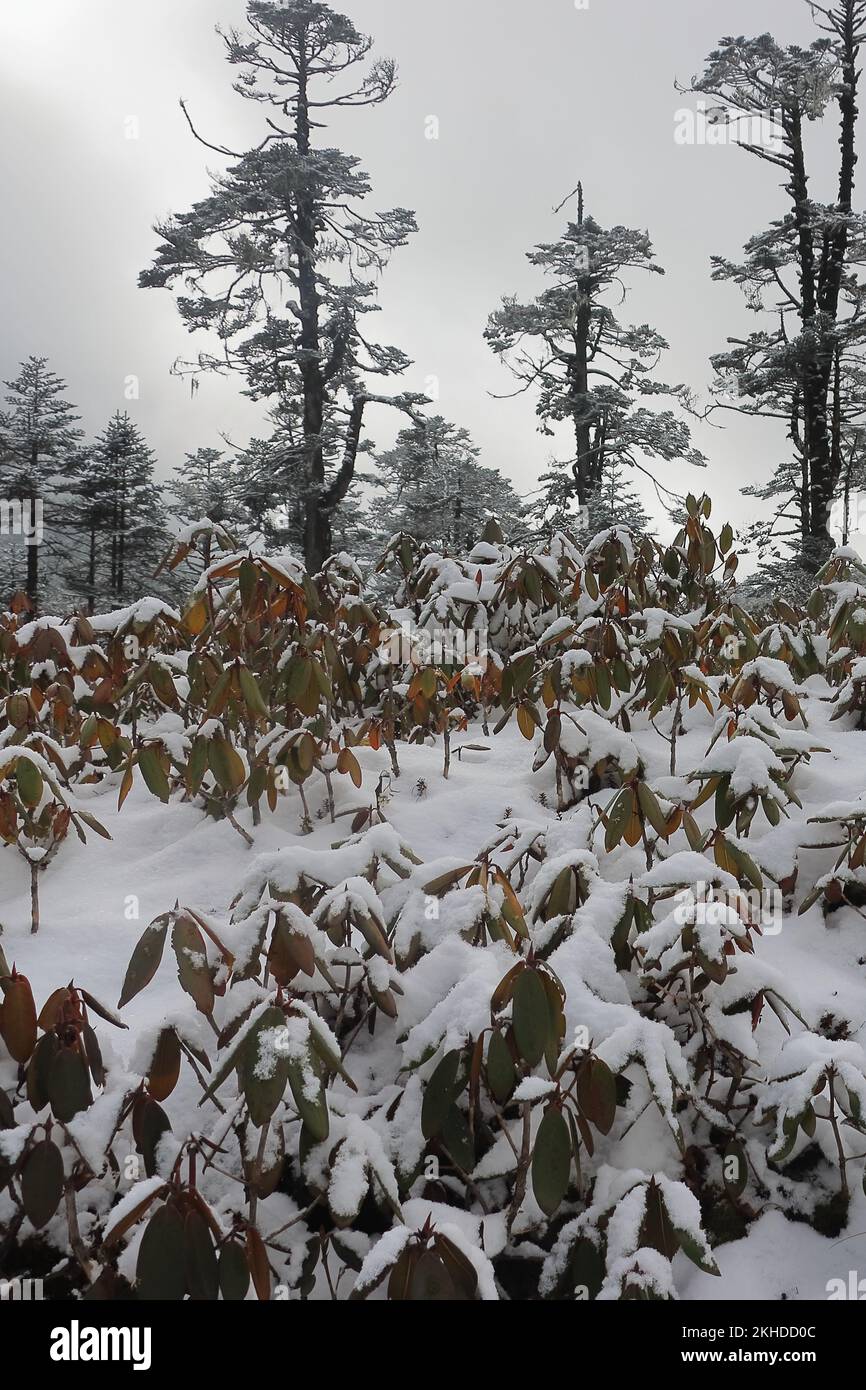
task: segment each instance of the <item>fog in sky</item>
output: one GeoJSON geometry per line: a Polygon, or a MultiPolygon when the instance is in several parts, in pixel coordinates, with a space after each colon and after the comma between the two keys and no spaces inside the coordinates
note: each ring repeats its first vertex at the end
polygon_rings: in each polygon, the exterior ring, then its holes
{"type": "MultiPolygon", "coordinates": [[[[588,209],[601,223],[647,228],[666,275],[637,278],[621,317],[657,326],[671,345],[659,374],[706,397],[710,355],[757,323],[734,288],[710,282],[709,255],[738,257],[744,240],[782,212],[781,173],[733,146],[680,146],[674,140],[675,112],[696,102],[674,88],[692,77],[721,35],[772,32],[779,41],[807,43],[816,36],[806,4],[793,0],[593,0],[449,0],[335,0],[400,68],[400,89],[382,108],[339,113],[328,139],[359,156],[372,177],[375,205],[415,208],[420,230],[382,277],[379,337],[402,347],[416,363],[401,385],[419,391],[438,378],[437,412],[470,430],[487,465],[497,467],[528,495],[558,442],[539,435],[532,396],[494,400],[515,384],[484,342],[485,320],[504,294],[530,295],[544,284],[524,259],[528,248],[558,235],[569,213],[552,210],[582,179],[588,209]],[[439,139],[427,139],[431,115],[438,119],[439,139]]],[[[169,372],[174,359],[208,345],[186,334],[169,291],[138,290],[137,277],[157,248],[154,219],[186,208],[209,191],[207,168],[220,162],[190,136],[177,100],[184,96],[202,134],[239,150],[259,139],[262,109],[235,96],[215,24],[241,24],[244,0],[0,0],[0,102],[2,109],[1,377],[10,378],[23,356],[43,353],[66,380],[89,435],[99,432],[115,408],[127,408],[156,452],[165,477],[187,452],[229,436],[238,446],[263,429],[262,409],[242,397],[240,379],[205,378],[197,395],[169,372]],[[129,377],[139,379],[139,399],[124,399],[129,377]]],[[[696,442],[711,459],[708,472],[667,468],[662,476],[674,489],[707,488],[735,523],[752,517],[756,504],[738,495],[741,484],[766,478],[787,449],[783,428],[730,415],[716,417],[725,429],[696,426],[696,442]]],[[[376,441],[388,444],[402,419],[375,406],[367,424],[376,441]]],[[[835,130],[822,135],[824,183],[815,180],[814,196],[831,198],[835,130]]],[[[566,458],[574,446],[566,431],[557,451],[566,458]]]]}

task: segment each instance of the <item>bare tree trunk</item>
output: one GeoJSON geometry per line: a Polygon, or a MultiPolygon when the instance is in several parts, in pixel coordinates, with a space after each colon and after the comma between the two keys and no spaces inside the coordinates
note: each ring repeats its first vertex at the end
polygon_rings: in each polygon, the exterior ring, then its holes
{"type": "MultiPolygon", "coordinates": [[[[576,308],[573,334],[575,350],[571,370],[572,417],[577,451],[573,469],[580,506],[587,506],[591,488],[591,465],[592,443],[588,405],[589,375],[588,347],[591,321],[591,282],[588,275],[578,276],[576,308]]],[[[578,227],[583,225],[583,189],[578,187],[578,227]]]]}
{"type": "MultiPolygon", "coordinates": [[[[300,368],[303,385],[303,426],[307,480],[305,499],[305,564],[310,575],[318,573],[331,550],[331,535],[329,521],[322,508],[325,480],[322,434],[324,419],[324,388],[320,358],[320,301],[316,275],[317,236],[314,201],[309,195],[299,194],[293,219],[298,263],[298,281],[302,354],[300,368]]],[[[302,158],[308,158],[311,152],[307,52],[303,48],[299,61],[295,135],[298,151],[302,158]]]]}
{"type": "Polygon", "coordinates": [[[804,404],[808,426],[810,482],[809,552],[807,559],[810,567],[819,567],[832,545],[829,523],[830,512],[842,465],[841,450],[834,446],[834,423],[830,418],[830,396],[835,364],[838,395],[839,352],[834,334],[820,327],[820,318],[836,325],[850,239],[848,217],[852,209],[855,170],[858,159],[856,151],[859,35],[857,26],[863,15],[862,0],[840,0],[837,6],[826,14],[839,39],[842,55],[842,77],[838,98],[840,114],[840,168],[836,210],[840,214],[832,231],[825,236],[816,282],[811,230],[808,235],[809,254],[803,258],[805,228],[810,217],[800,130],[795,145],[795,167],[791,187],[800,242],[803,296],[803,326],[813,334],[814,359],[807,363],[804,378],[804,404]]]}
{"type": "MultiPolygon", "coordinates": [[[[39,548],[36,544],[32,543],[26,546],[27,554],[27,576],[26,587],[28,596],[34,605],[34,609],[38,608],[39,588],[39,548]]],[[[38,444],[32,444],[30,464],[31,468],[27,499],[22,498],[22,506],[25,500],[29,502],[31,509],[31,522],[35,515],[35,509],[38,499],[39,490],[38,481],[39,453],[38,444]]]]}

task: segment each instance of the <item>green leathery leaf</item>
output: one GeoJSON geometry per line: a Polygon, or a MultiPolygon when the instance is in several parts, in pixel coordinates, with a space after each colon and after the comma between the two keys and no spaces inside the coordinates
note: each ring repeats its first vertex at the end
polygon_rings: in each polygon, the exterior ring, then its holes
{"type": "Polygon", "coordinates": [[[243,785],[246,775],[242,759],[230,742],[223,737],[215,737],[208,741],[208,761],[210,769],[222,790],[230,794],[234,793],[243,785]]]}
{"type": "Polygon", "coordinates": [[[163,802],[168,803],[170,796],[170,786],[156,747],[152,745],[146,745],[138,752],[138,765],[146,785],[153,795],[163,802]]]}
{"type": "Polygon", "coordinates": [[[34,1112],[38,1114],[49,1102],[47,1083],[50,1066],[62,1046],[54,1031],[43,1035],[38,1041],[30,1059],[27,1069],[27,1095],[34,1112]]]}
{"type": "Polygon", "coordinates": [[[675,1227],[674,1233],[683,1252],[689,1260],[705,1273],[717,1276],[721,1273],[716,1263],[710,1254],[706,1253],[691,1232],[675,1227]]]}
{"type": "Polygon", "coordinates": [[[330,1127],[326,1094],[322,1080],[322,1065],[312,1048],[308,1047],[304,1064],[293,1058],[288,1059],[287,1066],[289,1083],[296,1107],[305,1127],[316,1142],[321,1143],[327,1139],[330,1127]],[[307,1095],[305,1089],[311,1070],[318,1080],[317,1096],[312,1101],[307,1095]]]}
{"type": "Polygon", "coordinates": [[[572,1146],[568,1125],[560,1109],[551,1105],[543,1116],[536,1135],[532,1159],[532,1182],[534,1194],[540,1208],[548,1217],[552,1217],[560,1205],[568,1189],[571,1169],[572,1146]]]}
{"type": "Polygon", "coordinates": [[[614,1075],[603,1061],[597,1058],[590,1058],[581,1069],[578,1079],[577,1096],[581,1111],[602,1134],[608,1134],[615,1120],[616,1106],[616,1083],[614,1075]]]}
{"type": "Polygon", "coordinates": [[[193,1209],[187,1212],[184,1222],[184,1237],[186,1282],[191,1298],[197,1301],[217,1301],[219,1292],[219,1277],[217,1257],[210,1228],[199,1211],[193,1209]]]}
{"type": "Polygon", "coordinates": [[[174,1027],[165,1027],[160,1032],[148,1072],[148,1090],[153,1099],[160,1102],[166,1099],[173,1091],[179,1078],[181,1059],[181,1051],[179,1039],[174,1027]]]}
{"type": "Polygon", "coordinates": [[[51,1220],[58,1208],[63,1194],[64,1174],[63,1158],[59,1149],[51,1140],[43,1140],[35,1145],[26,1156],[21,1175],[21,1194],[24,1210],[31,1224],[38,1230],[51,1220]]]}
{"type": "Polygon", "coordinates": [[[655,1249],[667,1259],[672,1260],[679,1247],[679,1238],[672,1224],[660,1190],[655,1182],[651,1180],[646,1188],[646,1202],[644,1218],[639,1237],[640,1245],[655,1249]]]}
{"type": "Polygon", "coordinates": [[[389,963],[394,962],[390,946],[380,927],[370,914],[359,910],[354,914],[353,919],[354,924],[361,933],[368,945],[372,948],[374,952],[389,963]]]}
{"type": "Polygon", "coordinates": [[[476,1299],[478,1291],[478,1274],[471,1262],[461,1250],[446,1236],[438,1231],[434,1237],[434,1246],[448,1269],[455,1286],[457,1297],[463,1296],[467,1300],[476,1299]]]}
{"type": "Polygon", "coordinates": [[[134,949],[125,977],[118,1006],[120,1009],[150,983],[158,968],[162,957],[170,914],[166,914],[154,920],[145,930],[134,949]]]}
{"type": "Polygon", "coordinates": [[[475,867],[470,864],[449,871],[426,884],[422,890],[426,896],[437,897],[454,885],[475,867]]]}
{"type": "Polygon", "coordinates": [[[249,1289],[250,1277],[244,1247],[236,1240],[229,1240],[221,1247],[218,1263],[219,1288],[224,1301],[244,1301],[249,1289]]]}
{"type": "Polygon", "coordinates": [[[421,1251],[413,1262],[411,1280],[407,1297],[408,1301],[465,1301],[464,1297],[456,1289],[449,1270],[436,1249],[427,1249],[421,1251]]]}
{"type": "Polygon", "coordinates": [[[269,718],[270,713],[262,695],[261,689],[255,676],[247,667],[241,666],[238,673],[241,690],[245,701],[249,709],[258,716],[265,719],[269,718]]]}
{"type": "Polygon", "coordinates": [[[98,1039],[91,1025],[86,1023],[82,1029],[81,1038],[84,1046],[86,1057],[92,1078],[97,1086],[102,1087],[105,1083],[105,1069],[98,1039]]]}
{"type": "Polygon", "coordinates": [[[242,601],[245,607],[249,606],[255,594],[258,582],[258,572],[254,563],[250,559],[246,558],[241,561],[238,574],[239,582],[239,589],[242,601]]]}
{"type": "Polygon", "coordinates": [[[341,1077],[353,1092],[357,1093],[358,1087],[344,1066],[340,1055],[330,1043],[328,1039],[318,1032],[315,1027],[311,1026],[310,1033],[310,1042],[313,1049],[327,1068],[341,1077]]]}
{"type": "Polygon", "coordinates": [[[615,798],[610,810],[607,814],[607,825],[605,833],[605,850],[609,853],[615,849],[622,839],[632,814],[633,800],[631,790],[627,788],[619,792],[615,798]]]}
{"type": "Polygon", "coordinates": [[[86,1060],[77,1049],[62,1047],[52,1060],[47,1072],[47,1089],[53,1115],[60,1123],[67,1123],[92,1103],[89,1072],[86,1060]]]}
{"type": "Polygon", "coordinates": [[[597,694],[599,703],[604,710],[608,710],[611,705],[612,694],[610,676],[605,665],[600,663],[593,667],[597,694]]]}
{"type": "Polygon", "coordinates": [[[575,1242],[569,1261],[568,1270],[570,1291],[585,1289],[587,1298],[595,1300],[604,1282],[605,1264],[602,1254],[590,1240],[584,1237],[575,1242]]]}
{"type": "Polygon", "coordinates": [[[197,736],[192,743],[187,764],[187,787],[193,794],[198,791],[208,766],[208,740],[197,736]]]}
{"type": "Polygon", "coordinates": [[[215,997],[213,979],[203,936],[193,919],[184,912],[175,918],[172,929],[172,944],[178,967],[178,978],[183,989],[194,1001],[198,1010],[207,1017],[212,1013],[215,997]]]}
{"type": "Polygon", "coordinates": [[[136,1269],[137,1294],[139,1299],[147,1301],[182,1301],[187,1290],[184,1229],[184,1222],[174,1207],[166,1205],[158,1209],[151,1217],[146,1227],[139,1247],[136,1269]]]}
{"type": "Polygon", "coordinates": [[[567,866],[558,874],[545,905],[544,914],[545,920],[549,921],[557,916],[566,915],[571,910],[572,896],[574,884],[574,873],[571,866],[567,866]]]}
{"type": "Polygon", "coordinates": [[[0,1009],[0,1033],[13,1060],[21,1064],[25,1063],[31,1056],[37,1041],[37,1014],[30,984],[26,976],[18,975],[7,980],[3,987],[5,992],[0,1009]]]}
{"type": "Polygon", "coordinates": [[[512,1023],[515,1041],[519,1054],[528,1065],[534,1067],[542,1060],[551,1026],[551,1016],[545,990],[536,970],[527,967],[518,977],[515,983],[512,1000],[512,1023]]]}
{"type": "Polygon", "coordinates": [[[501,1105],[507,1102],[515,1088],[517,1073],[509,1047],[501,1031],[497,1029],[492,1033],[488,1047],[486,1070],[488,1084],[496,1102],[501,1105]]]}
{"type": "Polygon", "coordinates": [[[463,1089],[462,1064],[462,1054],[460,1050],[454,1050],[444,1056],[426,1084],[422,1106],[421,1119],[422,1136],[427,1140],[435,1138],[439,1133],[451,1107],[463,1089]]]}
{"type": "Polygon", "coordinates": [[[285,698],[287,702],[294,705],[306,690],[310,679],[310,672],[308,660],[296,654],[286,666],[285,677],[285,698]]]}
{"type": "Polygon", "coordinates": [[[456,1104],[452,1104],[447,1112],[439,1133],[440,1143],[463,1172],[471,1172],[475,1165],[475,1148],[467,1118],[456,1104]]]}
{"type": "Polygon", "coordinates": [[[22,757],[17,760],[15,771],[18,793],[22,802],[30,809],[36,808],[43,797],[44,785],[42,774],[36,766],[29,758],[22,757]]]}
{"type": "Polygon", "coordinates": [[[285,1030],[285,1016],[280,1008],[273,1006],[264,1011],[245,1040],[239,1067],[239,1077],[253,1124],[259,1129],[270,1120],[284,1094],[289,1074],[288,1057],[272,1047],[262,1046],[266,1041],[265,1035],[285,1030]]]}
{"type": "Polygon", "coordinates": [[[0,1130],[16,1128],[13,1104],[5,1090],[0,1087],[0,1130]]]}
{"type": "Polygon", "coordinates": [[[155,1177],[157,1170],[156,1153],[161,1137],[172,1129],[168,1117],[163,1109],[155,1100],[148,1098],[142,1108],[140,1124],[141,1141],[140,1145],[145,1165],[145,1172],[148,1177],[155,1177]]]}
{"type": "Polygon", "coordinates": [[[639,804],[645,818],[650,824],[652,828],[661,839],[668,840],[668,835],[666,821],[654,792],[644,783],[639,781],[637,789],[639,804]]]}

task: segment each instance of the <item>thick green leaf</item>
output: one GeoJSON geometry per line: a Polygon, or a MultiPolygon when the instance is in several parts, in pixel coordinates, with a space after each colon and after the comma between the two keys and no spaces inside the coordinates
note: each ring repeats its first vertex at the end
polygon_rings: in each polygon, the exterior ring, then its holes
{"type": "Polygon", "coordinates": [[[17,760],[15,771],[18,793],[25,806],[32,809],[39,805],[44,791],[44,785],[41,772],[29,758],[22,757],[17,760]]]}
{"type": "Polygon", "coordinates": [[[431,881],[423,887],[423,894],[430,896],[439,896],[469,873],[474,866],[470,864],[453,869],[431,881]]]}
{"type": "Polygon", "coordinates": [[[453,1104],[447,1112],[439,1134],[441,1144],[457,1166],[464,1172],[471,1173],[475,1165],[475,1148],[467,1118],[457,1105],[453,1104]]]}
{"type": "Polygon", "coordinates": [[[609,853],[618,846],[624,834],[632,814],[633,802],[632,791],[628,788],[623,788],[616,797],[610,809],[607,813],[607,825],[605,833],[605,850],[609,853]]]}
{"type": "Polygon", "coordinates": [[[170,796],[170,786],[156,747],[152,745],[147,745],[140,749],[138,756],[138,764],[145,782],[151,793],[163,802],[168,803],[170,796]]]}
{"type": "Polygon", "coordinates": [[[327,1139],[330,1127],[326,1093],[322,1080],[322,1065],[316,1053],[309,1046],[306,1066],[292,1059],[288,1059],[288,1080],[297,1110],[308,1132],[317,1143],[322,1143],[327,1139]],[[318,1090],[314,1101],[309,1098],[306,1090],[311,1070],[318,1080],[318,1090]]]}
{"type": "Polygon", "coordinates": [[[486,1064],[486,1074],[489,1087],[496,1102],[501,1105],[507,1101],[515,1088],[517,1073],[509,1047],[502,1032],[497,1029],[492,1034],[489,1043],[486,1064]]]}
{"type": "Polygon", "coordinates": [[[161,1030],[148,1074],[148,1090],[153,1099],[160,1102],[166,1099],[173,1091],[179,1078],[181,1059],[180,1043],[176,1031],[172,1026],[161,1030]]]}
{"type": "Polygon", "coordinates": [[[512,1023],[515,1041],[519,1054],[529,1066],[536,1066],[543,1058],[551,1025],[551,1019],[546,992],[537,972],[531,968],[525,968],[518,977],[515,984],[512,1001],[512,1023]]]}
{"type": "Polygon", "coordinates": [[[261,690],[255,676],[248,668],[241,666],[238,673],[241,690],[245,701],[251,712],[261,718],[269,719],[270,713],[262,695],[261,690]]]}
{"type": "Polygon", "coordinates": [[[478,1288],[478,1274],[473,1264],[451,1240],[438,1231],[434,1237],[434,1246],[448,1270],[454,1284],[457,1297],[469,1301],[477,1298],[478,1288]]]}
{"type": "Polygon", "coordinates": [[[532,1159],[532,1183],[536,1201],[543,1212],[550,1218],[557,1211],[567,1191],[570,1178],[572,1150],[570,1134],[567,1123],[560,1109],[552,1105],[546,1111],[537,1132],[532,1159]]]}
{"type": "Polygon", "coordinates": [[[219,1277],[217,1257],[210,1228],[202,1215],[197,1210],[189,1210],[184,1221],[184,1235],[186,1282],[190,1297],[197,1301],[217,1301],[219,1292],[219,1277]]]}
{"type": "Polygon", "coordinates": [[[458,1292],[448,1269],[441,1257],[434,1249],[428,1249],[421,1252],[414,1264],[408,1297],[410,1301],[462,1301],[462,1296],[458,1292]]]}
{"type": "Polygon", "coordinates": [[[176,917],[172,930],[172,945],[178,965],[178,978],[183,989],[194,1001],[200,1012],[207,1016],[212,1013],[215,997],[212,972],[208,960],[204,938],[192,918],[184,913],[176,917]]]}
{"type": "Polygon", "coordinates": [[[150,983],[156,973],[162,958],[170,914],[165,914],[157,919],[148,926],[136,945],[127,970],[118,1005],[120,1009],[150,983]]]}
{"type": "Polygon", "coordinates": [[[64,1169],[62,1156],[57,1146],[51,1140],[43,1140],[35,1145],[26,1158],[21,1175],[21,1196],[25,1212],[32,1225],[38,1229],[45,1226],[58,1209],[63,1195],[64,1169]]]}
{"type": "Polygon", "coordinates": [[[588,1300],[594,1300],[600,1291],[605,1278],[605,1264],[603,1256],[596,1246],[587,1238],[581,1238],[576,1241],[570,1256],[567,1274],[568,1280],[568,1292],[573,1294],[579,1292],[588,1300]]]}
{"type": "Polygon", "coordinates": [[[683,1252],[691,1262],[704,1272],[708,1274],[719,1276],[720,1271],[716,1263],[710,1254],[706,1253],[703,1247],[689,1231],[674,1227],[674,1231],[683,1252]]]}
{"type": "Polygon", "coordinates": [[[159,1143],[165,1133],[171,1130],[169,1119],[162,1107],[154,1100],[148,1098],[141,1110],[140,1131],[140,1143],[145,1165],[145,1172],[148,1177],[156,1176],[157,1170],[156,1154],[159,1143]]]}
{"type": "Polygon", "coordinates": [[[211,771],[222,790],[230,794],[236,792],[242,785],[245,779],[245,771],[242,759],[234,748],[225,738],[217,737],[210,740],[208,744],[208,760],[211,771]]]}
{"type": "Polygon", "coordinates": [[[582,1068],[578,1077],[577,1096],[581,1111],[603,1135],[609,1133],[615,1119],[616,1107],[616,1082],[613,1074],[604,1062],[597,1058],[590,1058],[582,1068]]]}
{"type": "Polygon", "coordinates": [[[646,1187],[646,1203],[644,1219],[639,1238],[640,1245],[649,1247],[658,1251],[671,1261],[679,1247],[679,1238],[673,1227],[659,1188],[653,1179],[646,1187]]]}
{"type": "Polygon", "coordinates": [[[287,1056],[274,1048],[274,1035],[285,1030],[285,1016],[280,1008],[272,1006],[263,1013],[245,1040],[239,1067],[239,1077],[253,1124],[259,1129],[269,1121],[283,1097],[289,1074],[289,1066],[287,1056]]]}
{"type": "Polygon", "coordinates": [[[187,1291],[184,1228],[184,1224],[178,1212],[171,1206],[163,1206],[154,1213],[147,1225],[139,1247],[136,1270],[137,1292],[139,1299],[146,1301],[181,1301],[187,1291]]]}
{"type": "Polygon", "coordinates": [[[220,1250],[218,1265],[219,1288],[224,1301],[244,1301],[249,1288],[250,1276],[244,1246],[233,1240],[229,1240],[220,1250]]]}
{"type": "Polygon", "coordinates": [[[427,1141],[438,1135],[448,1113],[463,1087],[461,1073],[462,1054],[458,1049],[446,1054],[435,1069],[426,1085],[422,1104],[421,1121],[422,1134],[427,1141]]]}
{"type": "Polygon", "coordinates": [[[593,667],[595,676],[596,688],[599,702],[603,710],[610,709],[612,696],[610,676],[605,665],[600,663],[593,667]]]}
{"type": "Polygon", "coordinates": [[[47,1072],[47,1091],[53,1114],[58,1121],[67,1123],[92,1103],[89,1072],[87,1062],[76,1048],[62,1047],[52,1060],[47,1072]]]}
{"type": "Polygon", "coordinates": [[[664,840],[668,839],[666,820],[655,795],[646,783],[640,782],[637,789],[639,804],[645,818],[659,837],[664,840]]]}

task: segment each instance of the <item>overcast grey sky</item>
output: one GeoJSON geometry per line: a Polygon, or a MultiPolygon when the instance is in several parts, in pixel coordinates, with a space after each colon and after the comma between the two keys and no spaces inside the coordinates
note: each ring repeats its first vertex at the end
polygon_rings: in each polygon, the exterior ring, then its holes
{"type": "MultiPolygon", "coordinates": [[[[743,242],[783,208],[777,171],[732,146],[681,146],[674,142],[674,113],[695,100],[677,93],[722,35],[772,32],[782,42],[808,42],[814,33],[806,4],[792,0],[587,0],[427,0],[334,0],[400,67],[400,88],[381,109],[341,114],[333,136],[370,170],[376,205],[415,208],[421,232],[397,255],[382,282],[380,336],[401,346],[416,362],[404,385],[421,391],[430,376],[440,380],[438,411],[471,431],[488,465],[497,467],[528,494],[551,454],[552,442],[538,434],[533,399],[491,400],[512,383],[483,340],[486,318],[504,293],[528,294],[541,286],[524,255],[535,242],[553,239],[567,218],[551,210],[582,179],[589,209],[600,222],[647,228],[667,276],[638,279],[623,317],[656,326],[672,345],[660,373],[704,393],[711,374],[707,358],[752,323],[736,290],[709,280],[710,254],[737,257],[743,242]],[[439,119],[439,140],[425,138],[429,116],[439,119]]],[[[261,410],[240,396],[240,382],[206,378],[196,396],[168,371],[174,358],[191,350],[169,291],[139,291],[135,280],[155,251],[154,218],[187,207],[208,191],[207,164],[218,161],[190,137],[177,102],[183,96],[205,135],[240,149],[262,114],[233,94],[214,25],[242,22],[244,0],[0,0],[0,94],[3,254],[0,258],[1,376],[8,379],[27,353],[44,353],[67,382],[89,432],[97,433],[115,408],[128,408],[157,453],[164,476],[188,449],[218,443],[221,430],[241,444],[260,428],[261,410]],[[140,399],[124,400],[124,382],[139,377],[140,399]]],[[[674,486],[706,487],[735,523],[751,517],[755,505],[737,493],[743,482],[766,477],[786,446],[776,427],[728,415],[724,432],[700,425],[695,439],[712,460],[709,472],[666,475],[674,486]]],[[[387,442],[397,422],[382,408],[368,417],[373,436],[387,442]]],[[[833,132],[827,132],[825,174],[832,173],[833,132]]],[[[833,196],[830,179],[814,195],[833,196]]]]}

